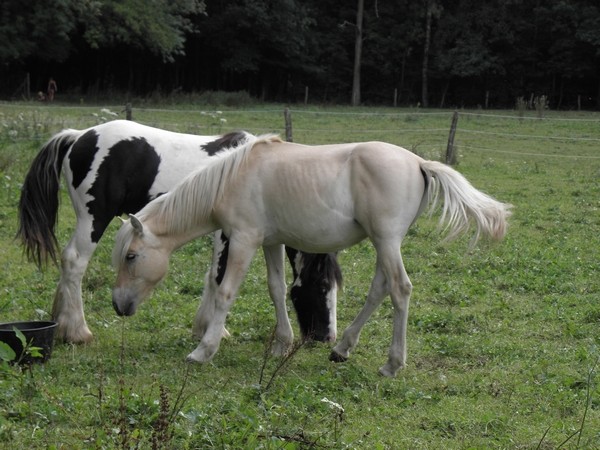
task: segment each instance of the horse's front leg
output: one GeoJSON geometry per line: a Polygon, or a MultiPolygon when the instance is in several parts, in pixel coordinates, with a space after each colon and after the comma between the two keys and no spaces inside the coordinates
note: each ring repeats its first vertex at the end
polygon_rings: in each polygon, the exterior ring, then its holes
{"type": "Polygon", "coordinates": [[[269,293],[275,308],[276,316],[276,324],[275,339],[272,348],[272,353],[277,356],[282,356],[288,353],[293,344],[293,331],[289,319],[285,302],[287,289],[286,287],[284,269],[284,245],[275,245],[277,246],[263,247],[267,268],[267,272],[269,293]]]}
{"type": "Polygon", "coordinates": [[[75,343],[86,343],[92,340],[93,336],[86,323],[83,306],[81,284],[90,259],[97,245],[91,241],[91,224],[78,222],[75,233],[61,254],[60,280],[55,294],[52,312],[52,319],[58,323],[56,337],[60,341],[75,343]]]}
{"type": "MultiPolygon", "coordinates": [[[[198,308],[193,325],[192,333],[193,337],[199,340],[204,336],[206,330],[214,315],[215,301],[217,293],[217,289],[223,278],[226,270],[228,257],[229,245],[229,239],[219,230],[214,233],[213,246],[213,253],[211,266],[205,275],[204,286],[201,303],[198,308]]],[[[223,327],[223,337],[230,337],[229,332],[223,327]]]]}
{"type": "Polygon", "coordinates": [[[250,263],[255,252],[256,248],[241,244],[234,240],[230,240],[229,256],[226,270],[222,281],[216,290],[213,315],[200,342],[195,350],[187,356],[187,360],[191,362],[207,362],[214,356],[218,349],[223,335],[223,331],[227,314],[234,302],[240,285],[248,269],[250,263]]]}

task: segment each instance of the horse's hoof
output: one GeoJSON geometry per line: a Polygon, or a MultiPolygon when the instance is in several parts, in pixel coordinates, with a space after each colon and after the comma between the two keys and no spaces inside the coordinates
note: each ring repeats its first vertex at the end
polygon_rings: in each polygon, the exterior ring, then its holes
{"type": "Polygon", "coordinates": [[[404,365],[400,365],[400,366],[395,368],[395,369],[388,363],[387,363],[379,369],[379,374],[383,376],[392,378],[396,376],[397,371],[404,368],[405,367],[404,365]]]}
{"type": "Polygon", "coordinates": [[[201,344],[197,348],[186,357],[186,362],[197,363],[204,363],[210,361],[216,353],[216,349],[212,350],[201,344]]]}
{"type": "Polygon", "coordinates": [[[69,344],[87,344],[93,341],[94,337],[87,326],[81,328],[75,332],[63,329],[59,329],[56,337],[57,341],[69,344]]]}
{"type": "Polygon", "coordinates": [[[292,349],[293,347],[293,343],[287,343],[280,341],[276,340],[272,345],[271,352],[273,356],[278,357],[284,357],[288,355],[292,349]]]}
{"type": "Polygon", "coordinates": [[[346,362],[348,359],[348,357],[345,357],[341,355],[335,351],[333,351],[330,353],[329,360],[333,362],[338,363],[346,362]]]}
{"type": "Polygon", "coordinates": [[[192,357],[192,354],[189,354],[186,358],[186,360],[185,360],[187,363],[200,364],[201,362],[197,360],[192,357]]]}

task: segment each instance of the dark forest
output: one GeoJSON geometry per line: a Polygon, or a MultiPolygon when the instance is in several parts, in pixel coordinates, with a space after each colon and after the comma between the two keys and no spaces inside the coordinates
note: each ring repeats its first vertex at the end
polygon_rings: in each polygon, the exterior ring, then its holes
{"type": "Polygon", "coordinates": [[[551,109],[600,109],[600,7],[597,0],[391,0],[71,0],[31,0],[25,9],[21,0],[3,0],[0,13],[0,99],[11,100],[45,91],[50,76],[58,80],[58,99],[97,99],[124,96],[131,98],[216,91],[242,91],[259,100],[294,103],[308,101],[312,103],[350,104],[357,67],[360,71],[360,104],[398,106],[512,108],[518,98],[547,97],[551,109]],[[357,41],[361,44],[360,61],[355,65],[357,41]]]}

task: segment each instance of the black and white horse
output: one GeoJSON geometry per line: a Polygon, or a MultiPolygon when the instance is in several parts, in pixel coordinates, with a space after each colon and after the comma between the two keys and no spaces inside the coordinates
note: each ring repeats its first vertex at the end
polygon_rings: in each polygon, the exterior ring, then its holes
{"type": "MultiPolygon", "coordinates": [[[[58,217],[60,176],[62,172],[76,216],[76,227],[71,239],[62,252],[60,269],[61,275],[53,303],[52,316],[58,323],[57,338],[68,342],[81,343],[90,341],[93,337],[84,317],[81,283],[90,259],[107,227],[114,217],[129,213],[135,213],[153,199],[168,191],[191,172],[208,164],[222,149],[244,144],[253,136],[245,132],[236,132],[221,136],[201,136],[170,132],[129,121],[117,120],[83,130],[67,129],[53,136],[43,147],[33,162],[23,184],[19,206],[19,227],[17,235],[21,240],[28,256],[41,268],[48,259],[56,261],[58,246],[55,230],[58,217]]],[[[293,268],[294,280],[290,294],[297,313],[301,330],[304,336],[323,341],[334,341],[336,337],[336,318],[335,314],[337,289],[341,282],[341,274],[334,255],[323,254],[313,255],[289,249],[288,256],[293,268]]],[[[214,293],[222,278],[227,264],[228,238],[217,231],[212,266],[207,274],[203,297],[205,302],[214,293]]]]}

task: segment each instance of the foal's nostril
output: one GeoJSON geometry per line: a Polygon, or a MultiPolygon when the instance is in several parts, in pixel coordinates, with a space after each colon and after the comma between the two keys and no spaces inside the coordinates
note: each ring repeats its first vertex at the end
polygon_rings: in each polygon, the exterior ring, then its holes
{"type": "Polygon", "coordinates": [[[112,304],[115,311],[117,315],[121,316],[125,315],[124,314],[120,309],[117,303],[113,300],[112,304]]]}

